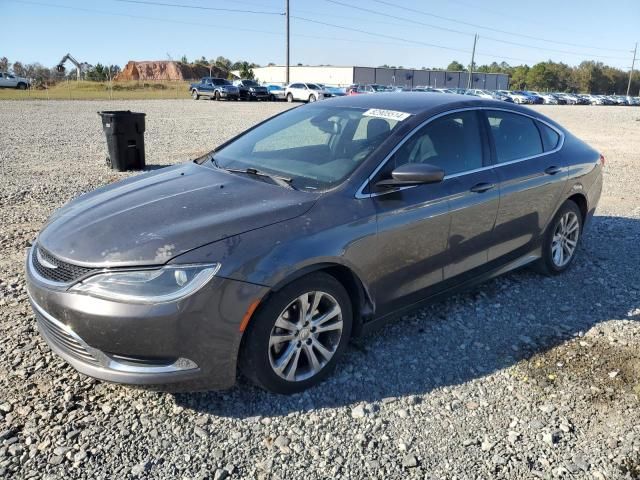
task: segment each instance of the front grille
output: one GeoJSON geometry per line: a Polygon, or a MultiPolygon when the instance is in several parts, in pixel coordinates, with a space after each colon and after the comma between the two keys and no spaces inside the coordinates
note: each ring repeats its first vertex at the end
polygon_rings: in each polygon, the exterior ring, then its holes
{"type": "Polygon", "coordinates": [[[88,362],[95,365],[99,365],[98,361],[74,335],[57,323],[50,320],[36,310],[36,318],[37,324],[40,330],[46,338],[50,342],[67,354],[82,361],[88,362]]]}
{"type": "Polygon", "coordinates": [[[34,268],[39,275],[44,278],[51,281],[61,283],[70,283],[94,271],[95,269],[75,265],[64,262],[58,259],[40,247],[36,245],[37,253],[35,250],[32,255],[32,263],[34,268]],[[51,268],[42,264],[38,258],[39,256],[47,263],[55,266],[55,268],[51,268]]]}

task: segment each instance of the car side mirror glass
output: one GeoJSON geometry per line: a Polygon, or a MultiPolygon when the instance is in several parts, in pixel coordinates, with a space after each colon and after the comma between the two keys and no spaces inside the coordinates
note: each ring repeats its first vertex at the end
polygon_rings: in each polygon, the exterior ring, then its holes
{"type": "Polygon", "coordinates": [[[442,181],[445,173],[442,168],[430,164],[422,163],[406,163],[393,170],[391,174],[391,179],[382,180],[377,182],[376,186],[382,188],[395,188],[403,186],[407,186],[425,184],[438,183],[442,181]]]}

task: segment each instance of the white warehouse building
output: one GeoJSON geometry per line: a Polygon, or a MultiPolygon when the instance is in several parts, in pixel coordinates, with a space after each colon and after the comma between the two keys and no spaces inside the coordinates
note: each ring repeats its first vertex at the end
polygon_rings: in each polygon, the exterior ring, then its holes
{"type": "MultiPolygon", "coordinates": [[[[339,66],[290,66],[290,82],[298,82],[321,83],[329,85],[345,87],[352,84],[371,84],[394,85],[409,87],[428,86],[435,88],[467,88],[468,80],[468,72],[452,72],[440,70],[423,70],[377,67],[339,66]]],[[[498,74],[473,72],[471,88],[476,88],[493,90],[508,89],[509,85],[509,77],[505,74],[498,74]]],[[[281,66],[254,67],[253,72],[258,81],[269,84],[284,84],[286,79],[286,66],[281,66]]]]}

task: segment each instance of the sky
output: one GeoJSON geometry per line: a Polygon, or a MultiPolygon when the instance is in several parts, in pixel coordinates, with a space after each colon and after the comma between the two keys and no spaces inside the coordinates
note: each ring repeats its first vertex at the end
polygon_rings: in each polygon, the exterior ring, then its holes
{"type": "MultiPolygon", "coordinates": [[[[476,52],[476,64],[505,61],[512,65],[550,60],[576,65],[583,60],[595,60],[629,71],[634,43],[640,41],[640,0],[617,0],[613,9],[593,0],[536,0],[532,6],[518,6],[511,0],[290,0],[291,28],[291,64],[380,66],[384,64],[408,67],[445,67],[453,60],[469,64],[475,32],[479,35],[476,52]]],[[[285,63],[285,33],[284,0],[0,0],[0,55],[27,63],[37,62],[53,67],[68,52],[81,62],[124,65],[129,60],[159,60],[224,56],[233,60],[246,60],[264,65],[270,62],[280,65],[285,63]]]]}

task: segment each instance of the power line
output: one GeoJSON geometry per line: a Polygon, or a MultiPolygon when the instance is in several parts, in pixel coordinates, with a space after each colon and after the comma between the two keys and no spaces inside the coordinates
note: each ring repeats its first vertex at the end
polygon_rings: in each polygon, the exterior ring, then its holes
{"type": "Polygon", "coordinates": [[[409,39],[378,33],[380,32],[371,32],[359,29],[330,23],[298,16],[293,16],[292,14],[291,18],[312,23],[336,28],[360,33],[377,37],[392,39],[414,44],[436,48],[452,51],[467,53],[471,53],[469,51],[461,49],[434,44],[423,42],[416,40],[409,39]]]}
{"type": "Polygon", "coordinates": [[[213,24],[208,23],[171,19],[171,20],[162,18],[124,13],[119,13],[74,6],[55,4],[29,0],[7,0],[15,3],[64,9],[68,10],[99,14],[104,15],[154,21],[168,23],[174,23],[188,25],[210,27],[235,31],[241,31],[264,34],[282,36],[282,32],[277,32],[233,26],[213,24]]]}
{"type": "MultiPolygon", "coordinates": [[[[421,22],[414,19],[389,14],[385,12],[364,7],[354,6],[338,0],[324,0],[330,3],[353,9],[396,19],[410,23],[429,27],[437,29],[470,36],[476,35],[472,33],[434,25],[421,22]]],[[[610,59],[627,59],[627,57],[616,57],[587,53],[576,52],[546,48],[547,51],[572,55],[580,57],[586,57],[610,59]]],[[[519,46],[539,50],[539,46],[530,45],[496,38],[483,36],[484,39],[496,42],[519,46]]],[[[398,8],[404,8],[385,1],[373,0],[386,5],[392,5],[398,8]]],[[[418,10],[406,8],[408,11],[418,12],[418,10]]],[[[500,30],[490,29],[504,33],[508,33],[500,30]]],[[[448,18],[435,15],[438,18],[448,18]]],[[[432,14],[423,13],[427,16],[432,14]]],[[[470,25],[479,26],[474,24],[467,24],[470,25]]],[[[458,22],[466,24],[466,22],[458,22]]]]}
{"type": "MultiPolygon", "coordinates": [[[[199,26],[230,30],[279,36],[284,36],[283,32],[270,31],[232,26],[190,21],[186,21],[123,13],[118,13],[75,6],[55,4],[29,0],[8,0],[16,3],[57,8],[113,16],[160,22],[199,26]]],[[[383,45],[400,45],[408,43],[417,45],[470,54],[470,50],[455,48],[394,36],[364,30],[330,23],[303,17],[291,16],[291,18],[307,22],[368,35],[377,38],[387,38],[401,43],[384,42],[380,41],[334,37],[291,33],[295,37],[358,43],[369,43],[383,45]]],[[[477,52],[476,56],[501,60],[510,60],[528,63],[526,59],[501,55],[482,54],[477,52]]],[[[140,2],[144,0],[134,0],[140,2]]]]}
{"type": "Polygon", "coordinates": [[[115,0],[113,1],[124,3],[148,5],[170,7],[191,9],[215,11],[220,11],[238,13],[258,14],[269,15],[277,15],[282,16],[283,12],[263,11],[242,9],[238,9],[215,7],[198,6],[192,5],[177,4],[143,0],[115,0]]]}
{"type": "MultiPolygon", "coordinates": [[[[544,42],[570,46],[581,48],[586,48],[598,50],[605,50],[622,52],[626,52],[628,50],[620,49],[614,49],[588,45],[565,42],[539,37],[524,34],[520,33],[507,31],[486,26],[439,15],[408,7],[399,5],[389,1],[383,0],[371,0],[377,3],[423,15],[473,27],[519,37],[527,38],[544,42]]],[[[333,3],[337,3],[335,0],[325,0],[333,3]]]]}

